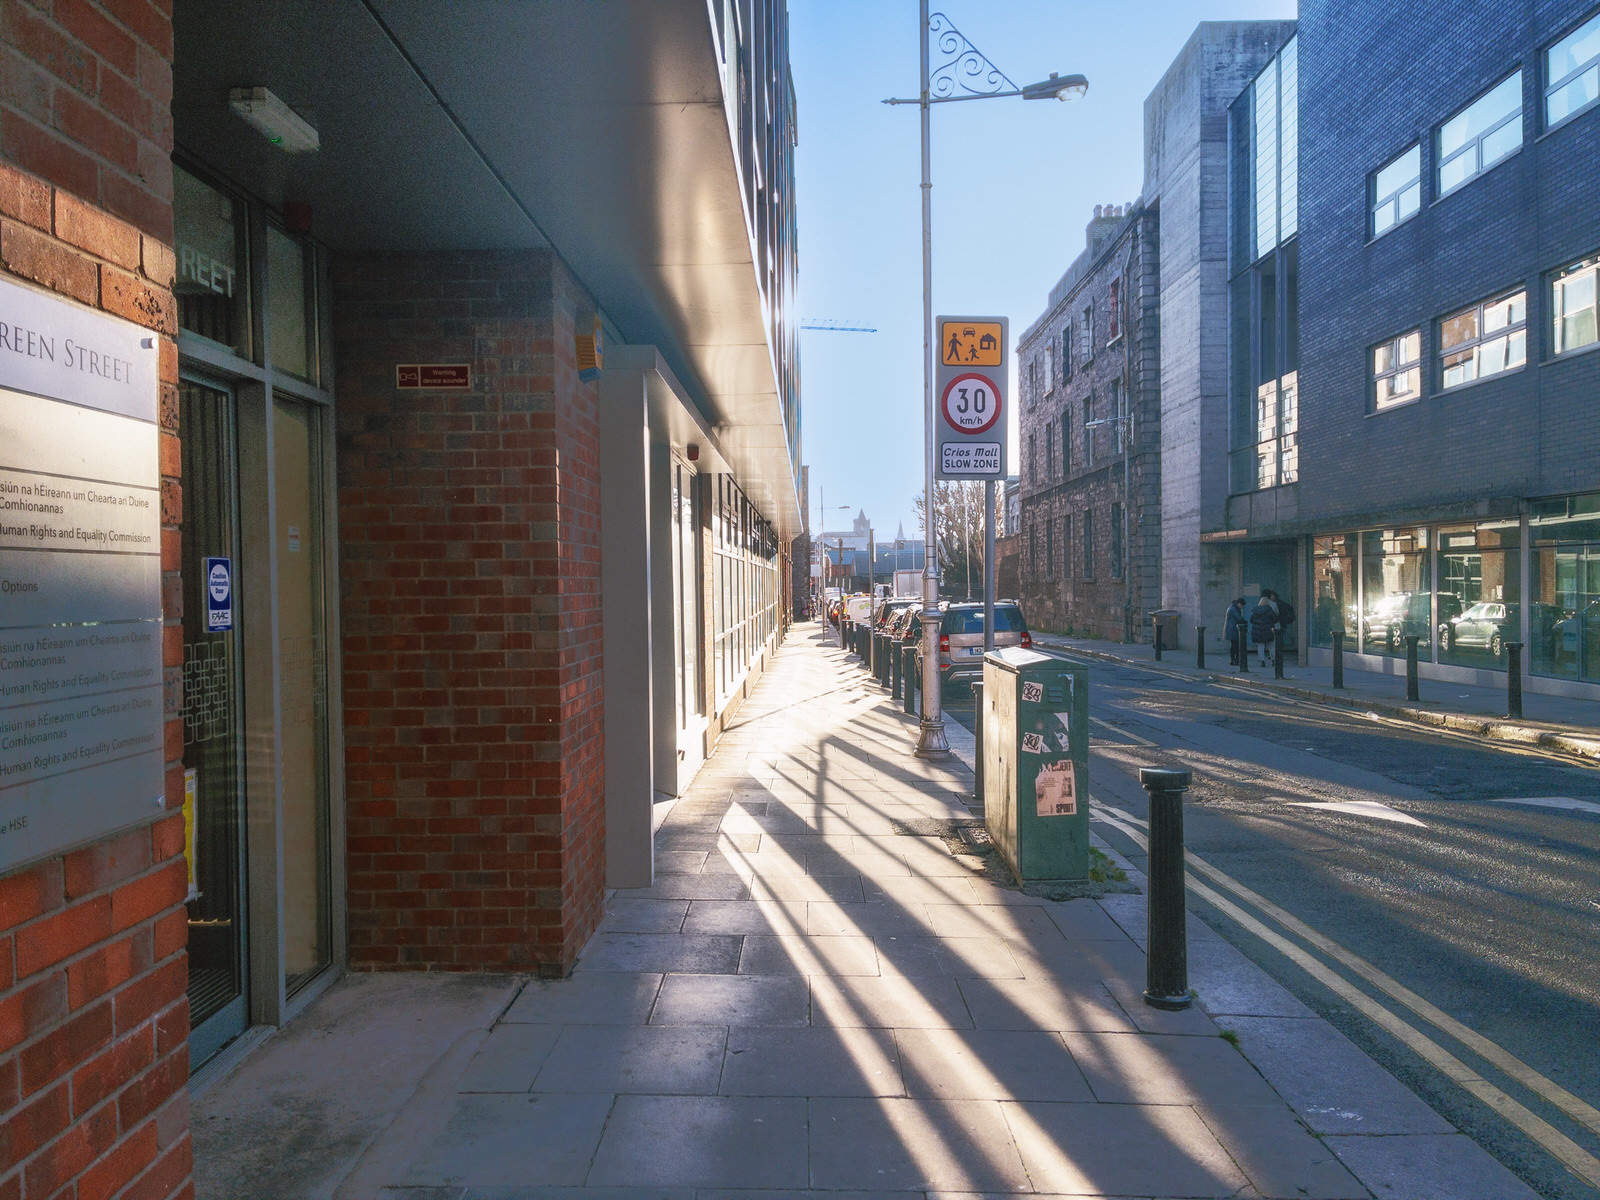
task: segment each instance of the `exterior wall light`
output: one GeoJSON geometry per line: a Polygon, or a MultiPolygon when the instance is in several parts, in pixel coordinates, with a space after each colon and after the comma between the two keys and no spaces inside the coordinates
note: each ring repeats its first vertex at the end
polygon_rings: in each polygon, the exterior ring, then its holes
{"type": "Polygon", "coordinates": [[[266,87],[239,87],[230,90],[230,106],[234,112],[264,135],[272,144],[290,153],[315,152],[321,147],[318,132],[266,87]]]}

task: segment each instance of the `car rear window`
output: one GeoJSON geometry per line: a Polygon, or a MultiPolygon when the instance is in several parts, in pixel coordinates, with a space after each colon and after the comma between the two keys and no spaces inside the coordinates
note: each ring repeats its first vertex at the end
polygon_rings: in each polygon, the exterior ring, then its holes
{"type": "MultiPolygon", "coordinates": [[[[983,609],[951,609],[944,614],[941,632],[947,634],[965,634],[982,633],[984,629],[983,609]]],[[[1026,631],[1026,625],[1019,607],[1014,606],[997,606],[995,610],[995,629],[997,633],[1020,633],[1026,631]]]]}

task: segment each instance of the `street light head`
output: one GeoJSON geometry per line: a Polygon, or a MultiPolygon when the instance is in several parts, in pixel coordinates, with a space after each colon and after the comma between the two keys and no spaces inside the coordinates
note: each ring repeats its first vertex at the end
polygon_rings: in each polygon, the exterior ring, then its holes
{"type": "Polygon", "coordinates": [[[1080,98],[1087,93],[1088,80],[1081,74],[1062,76],[1053,71],[1047,80],[1027,85],[1022,90],[1023,97],[1028,100],[1047,99],[1053,98],[1064,102],[1080,98]]]}

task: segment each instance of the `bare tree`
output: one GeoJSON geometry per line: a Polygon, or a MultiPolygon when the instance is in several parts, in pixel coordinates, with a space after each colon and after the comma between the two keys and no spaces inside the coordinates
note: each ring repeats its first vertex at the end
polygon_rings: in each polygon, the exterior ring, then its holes
{"type": "MultiPolygon", "coordinates": [[[[938,529],[937,547],[946,591],[953,590],[954,581],[959,577],[967,579],[967,596],[973,595],[973,581],[977,579],[981,591],[984,533],[984,484],[976,481],[947,481],[935,485],[935,511],[938,529]]],[[[925,504],[921,493],[913,498],[916,518],[926,537],[925,504]]]]}

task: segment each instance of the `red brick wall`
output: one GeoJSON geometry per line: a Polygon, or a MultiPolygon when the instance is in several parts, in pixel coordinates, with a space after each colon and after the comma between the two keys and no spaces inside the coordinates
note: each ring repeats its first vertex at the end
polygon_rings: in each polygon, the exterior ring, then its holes
{"type": "Polygon", "coordinates": [[[0,4],[0,157],[48,180],[168,244],[172,243],[172,29],[170,0],[55,0],[51,2],[7,0],[0,4]]]}
{"type": "Polygon", "coordinates": [[[604,894],[596,388],[576,380],[572,336],[579,291],[548,251],[342,255],[334,264],[340,540],[344,678],[350,965],[354,968],[479,970],[518,968],[565,972],[598,921],[604,894]],[[474,389],[467,392],[398,391],[394,366],[408,362],[470,362],[474,389]]]}
{"type": "MultiPolygon", "coordinates": [[[[0,1200],[65,1196],[94,1200],[113,1195],[154,1200],[191,1194],[187,1095],[186,894],[182,812],[174,811],[153,823],[0,877],[0,1200]]],[[[181,488],[178,477],[176,312],[172,292],[174,259],[171,247],[49,183],[0,163],[0,263],[5,273],[156,330],[161,336],[162,559],[166,585],[174,582],[180,559],[181,488]]],[[[178,811],[182,805],[181,612],[165,614],[167,808],[178,811]]],[[[6,0],[6,20],[35,19],[6,0]]]]}

